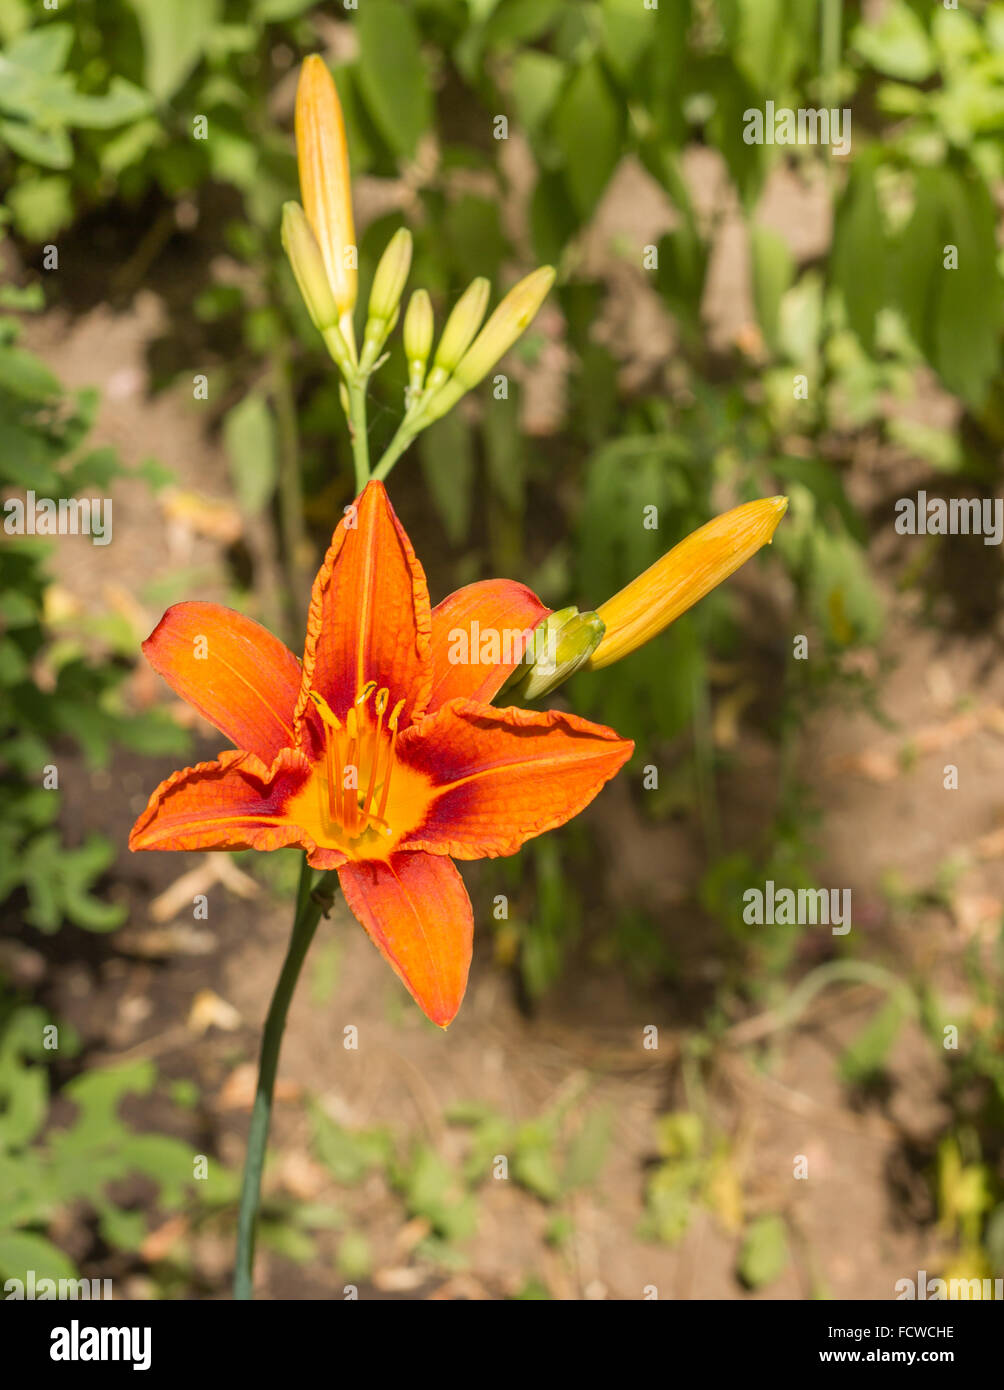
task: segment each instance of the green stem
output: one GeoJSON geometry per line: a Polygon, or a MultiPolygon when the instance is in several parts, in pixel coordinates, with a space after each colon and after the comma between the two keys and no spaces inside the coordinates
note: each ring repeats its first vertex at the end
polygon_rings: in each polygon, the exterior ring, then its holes
{"type": "Polygon", "coordinates": [[[840,62],[841,38],[841,12],[842,0],[821,0],[820,31],[820,58],[822,97],[824,104],[831,105],[835,97],[836,77],[840,62]]]}
{"type": "Polygon", "coordinates": [[[286,956],[273,996],[265,1025],[260,1052],[258,1082],[251,1119],[239,1210],[234,1295],[236,1300],[252,1299],[252,1288],[255,1230],[279,1054],[289,1007],[301,969],[321,916],[330,907],[333,891],[325,886],[326,874],[313,889],[313,875],[304,855],[297,896],[296,915],[286,956]]]}
{"type": "Polygon", "coordinates": [[[399,458],[406,451],[418,432],[406,418],[401,424],[373,472],[372,477],[381,481],[385,479],[399,458]]]}
{"type": "Polygon", "coordinates": [[[367,377],[358,378],[346,384],[349,398],[349,422],[351,431],[356,491],[357,495],[363,490],[370,478],[367,427],[366,396],[367,377]]]}

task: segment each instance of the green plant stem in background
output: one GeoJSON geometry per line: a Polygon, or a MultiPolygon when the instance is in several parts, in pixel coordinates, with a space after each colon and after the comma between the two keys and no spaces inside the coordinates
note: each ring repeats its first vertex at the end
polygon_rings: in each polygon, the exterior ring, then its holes
{"type": "Polygon", "coordinates": [[[234,1297],[241,1300],[252,1299],[254,1239],[279,1053],[289,1007],[301,969],[321,916],[329,909],[333,899],[333,889],[328,886],[331,875],[323,874],[314,888],[313,875],[304,855],[297,896],[296,914],[286,957],[274,993],[265,1025],[260,1053],[258,1081],[250,1125],[239,1210],[234,1297]]]}
{"type": "Polygon", "coordinates": [[[356,493],[360,493],[370,479],[367,428],[366,397],[366,378],[357,378],[346,383],[349,401],[349,421],[352,440],[356,493]]]}
{"type": "Polygon", "coordinates": [[[841,52],[841,12],[842,0],[820,0],[820,63],[822,100],[825,105],[833,104],[836,97],[835,87],[841,52]]]}

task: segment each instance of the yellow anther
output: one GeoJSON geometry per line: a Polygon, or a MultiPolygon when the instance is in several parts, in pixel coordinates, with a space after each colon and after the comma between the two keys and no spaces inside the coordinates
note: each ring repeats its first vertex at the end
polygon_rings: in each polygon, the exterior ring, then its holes
{"type": "Polygon", "coordinates": [[[369,697],[377,688],[377,681],[371,680],[365,685],[357,696],[354,703],[358,706],[365,704],[369,697]]]}
{"type": "Polygon", "coordinates": [[[386,688],[381,688],[377,693],[375,703],[375,709],[378,716],[382,716],[386,710],[389,698],[389,690],[386,688]]]}
{"type": "Polygon", "coordinates": [[[405,699],[400,699],[394,707],[388,720],[388,729],[393,732],[396,732],[399,718],[406,702],[405,699]]]}
{"type": "Polygon", "coordinates": [[[340,731],[342,727],[341,723],[333,713],[325,700],[315,690],[309,690],[308,695],[317,709],[324,723],[336,730],[340,731]]]}
{"type": "Polygon", "coordinates": [[[358,734],[358,727],[355,707],[350,707],[346,716],[346,727],[350,739],[355,740],[358,734]]]}

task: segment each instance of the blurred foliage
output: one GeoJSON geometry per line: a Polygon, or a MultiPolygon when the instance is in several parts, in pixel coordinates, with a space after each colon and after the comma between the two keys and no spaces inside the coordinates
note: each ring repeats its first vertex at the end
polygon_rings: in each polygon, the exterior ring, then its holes
{"type": "MultiPolygon", "coordinates": [[[[596,1187],[606,1164],[613,1136],[611,1111],[604,1105],[583,1106],[582,1085],[538,1115],[517,1124],[481,1101],[454,1104],[444,1117],[451,1132],[464,1135],[462,1145],[420,1139],[404,1142],[385,1128],[352,1130],[334,1120],[316,1103],[311,1108],[312,1152],[341,1187],[357,1187],[373,1175],[380,1175],[400,1200],[403,1220],[418,1224],[420,1235],[414,1253],[431,1268],[460,1269],[466,1265],[465,1246],[477,1229],[479,1191],[488,1181],[512,1181],[553,1210],[548,1239],[556,1246],[562,1245],[571,1230],[566,1204],[577,1190],[596,1187]]],[[[360,1272],[357,1240],[346,1233],[339,1247],[338,1266],[347,1277],[360,1272]]]]}
{"type": "MultiPolygon", "coordinates": [[[[24,920],[49,933],[66,920],[95,931],[120,926],[126,910],[97,896],[90,890],[114,859],[113,845],[95,833],[73,848],[63,843],[57,823],[60,808],[58,747],[74,744],[91,768],[105,767],[114,743],[149,753],[180,751],[186,744],[181,731],[161,713],[128,714],[119,687],[130,666],[123,660],[107,659],[108,631],[104,633],[105,660],[89,649],[79,623],[68,624],[74,635],[62,629],[53,613],[53,591],[45,563],[49,543],[32,536],[6,535],[0,553],[0,768],[5,782],[0,803],[0,903],[20,886],[28,895],[24,920]]],[[[40,498],[71,498],[82,492],[105,494],[111,481],[126,471],[110,448],[86,449],[86,441],[98,402],[94,390],[66,393],[38,358],[17,345],[18,324],[11,316],[0,317],[0,487],[11,490],[29,489],[40,498]]],[[[40,308],[40,293],[19,295],[7,289],[5,302],[22,310],[40,308]]]]}
{"type": "Polygon", "coordinates": [[[68,1029],[59,1030],[39,1008],[21,1003],[5,992],[0,995],[0,1187],[4,1195],[0,1224],[0,1281],[7,1277],[24,1280],[29,1269],[39,1278],[74,1278],[79,1274],[74,1263],[48,1235],[49,1226],[69,1208],[84,1207],[95,1217],[101,1240],[114,1250],[135,1251],[148,1235],[151,1211],[134,1197],[123,1204],[123,1179],[140,1175],[154,1185],[157,1205],[166,1211],[186,1206],[197,1190],[200,1201],[235,1200],[236,1179],[213,1163],[207,1166],[206,1176],[196,1181],[194,1152],[180,1140],[161,1134],[138,1132],[119,1118],[118,1107],[125,1094],[149,1094],[157,1077],[150,1061],[85,1071],[63,1086],[60,1096],[74,1108],[70,1124],[49,1127],[49,1082],[46,1062],[75,1055],[76,1041],[68,1029]]]}

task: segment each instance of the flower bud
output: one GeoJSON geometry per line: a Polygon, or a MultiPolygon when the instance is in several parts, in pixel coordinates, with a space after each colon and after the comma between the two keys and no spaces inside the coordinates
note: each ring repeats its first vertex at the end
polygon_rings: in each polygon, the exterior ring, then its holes
{"type": "MultiPolygon", "coordinates": [[[[514,286],[499,304],[453,371],[448,381],[429,401],[423,409],[423,418],[430,422],[447,413],[466,392],[479,383],[492,367],[509,349],[533,319],[544,301],[555,279],[555,268],[547,266],[534,271],[514,286]]],[[[433,385],[431,373],[427,390],[433,385]]]]}
{"type": "Polygon", "coordinates": [[[303,61],[297,90],[295,113],[295,129],[302,202],[308,220],[316,236],[339,315],[351,314],[357,295],[356,253],[347,144],[343,116],[334,81],[321,56],[313,55],[303,61]]]}
{"type": "Polygon", "coordinates": [[[401,227],[390,240],[377,267],[371,292],[363,345],[359,360],[359,371],[367,375],[373,368],[386,341],[400,314],[400,300],[410,267],[412,251],[411,232],[401,227]]]}
{"type": "Polygon", "coordinates": [[[296,202],[286,202],[283,207],[281,226],[282,243],[294,273],[302,297],[314,324],[322,332],[338,323],[338,311],[325,268],[319,245],[302,208],[296,202]]]}
{"type": "Polygon", "coordinates": [[[369,300],[368,317],[374,319],[389,320],[399,304],[410,268],[412,255],[412,235],[404,226],[395,232],[382,255],[375,274],[369,300]]]}
{"type": "Polygon", "coordinates": [[[482,324],[490,295],[490,283],[486,277],[476,277],[458,300],[447,319],[438,345],[429,379],[429,388],[433,390],[446,381],[461,360],[482,324]]]}
{"type": "Polygon", "coordinates": [[[604,636],[604,624],[597,614],[590,612],[580,613],[573,605],[549,614],[534,630],[532,645],[524,657],[524,665],[517,668],[504,690],[508,693],[523,700],[533,700],[547,695],[572,676],[589,658],[604,636]]]}
{"type": "Polygon", "coordinates": [[[691,534],[613,597],[596,610],[605,625],[605,635],[588,662],[588,669],[599,670],[632,652],[650,640],[753,556],[763,545],[769,543],[788,505],[786,497],[779,496],[746,503],[718,516],[691,534]]]}
{"type": "Polygon", "coordinates": [[[426,290],[418,289],[411,296],[405,316],[403,328],[404,348],[409,370],[409,390],[413,395],[420,391],[424,382],[426,365],[432,345],[434,330],[434,317],[430,299],[426,290]]]}

